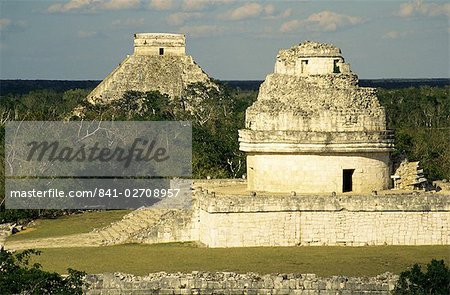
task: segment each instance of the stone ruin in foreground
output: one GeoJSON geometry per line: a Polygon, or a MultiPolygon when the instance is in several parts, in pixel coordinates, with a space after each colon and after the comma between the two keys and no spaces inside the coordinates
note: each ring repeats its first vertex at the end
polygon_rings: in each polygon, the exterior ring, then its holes
{"type": "Polygon", "coordinates": [[[247,152],[248,189],[254,191],[311,193],[350,192],[367,192],[389,188],[391,170],[390,153],[393,149],[393,139],[392,132],[386,129],[386,120],[385,109],[380,105],[374,88],[358,87],[358,77],[352,72],[342,56],[340,49],[328,44],[308,41],[288,49],[280,51],[277,56],[274,73],[268,75],[260,88],[257,101],[247,109],[246,116],[245,129],[239,132],[240,150],[247,152]]]}
{"type": "Polygon", "coordinates": [[[134,54],[127,56],[87,97],[88,101],[92,103],[108,103],[122,98],[125,91],[137,91],[141,92],[154,91],[158,91],[163,94],[167,94],[171,98],[180,97],[190,84],[199,83],[203,83],[209,86],[213,85],[207,74],[194,62],[193,57],[185,54],[185,34],[155,33],[139,33],[134,35],[134,54]]]}

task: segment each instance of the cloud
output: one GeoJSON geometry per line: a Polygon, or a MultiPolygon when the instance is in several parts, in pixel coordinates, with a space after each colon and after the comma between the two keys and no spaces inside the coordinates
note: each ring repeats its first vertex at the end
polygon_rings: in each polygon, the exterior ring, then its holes
{"type": "Polygon", "coordinates": [[[328,31],[336,31],[338,27],[342,27],[359,24],[363,22],[363,19],[360,17],[350,16],[338,14],[334,12],[330,11],[324,11],[314,14],[313,14],[308,17],[308,22],[315,26],[316,24],[321,30],[328,31]]]}
{"type": "Polygon", "coordinates": [[[216,25],[199,25],[197,26],[184,26],[179,29],[180,34],[181,33],[185,33],[195,38],[206,37],[220,34],[224,33],[225,29],[224,27],[216,25]]]}
{"type": "Polygon", "coordinates": [[[71,0],[64,4],[60,3],[50,5],[46,10],[51,13],[61,13],[81,11],[85,11],[108,10],[117,10],[135,8],[141,5],[141,0],[71,0]]]}
{"type": "Polygon", "coordinates": [[[229,4],[234,2],[237,0],[184,0],[181,7],[183,11],[201,11],[211,6],[218,5],[229,4]]]}
{"type": "Polygon", "coordinates": [[[210,4],[210,1],[196,0],[185,0],[184,2],[183,0],[182,9],[185,11],[194,11],[203,10],[206,6],[210,4]]]}
{"type": "Polygon", "coordinates": [[[381,37],[384,39],[396,39],[404,37],[411,34],[413,32],[409,31],[405,31],[403,32],[397,31],[393,30],[395,31],[390,31],[386,33],[381,37]]]}
{"type": "Polygon", "coordinates": [[[248,19],[258,17],[262,15],[271,16],[276,11],[275,6],[271,4],[263,5],[259,3],[247,3],[243,5],[234,9],[230,10],[221,16],[222,19],[231,20],[235,21],[248,19]]]}
{"type": "Polygon", "coordinates": [[[281,14],[281,18],[285,18],[289,17],[292,13],[292,9],[290,8],[288,9],[287,9],[282,13],[281,14]]]}
{"type": "Polygon", "coordinates": [[[144,25],[145,21],[144,18],[135,19],[131,18],[127,18],[129,19],[116,20],[112,22],[112,25],[120,27],[138,27],[144,25]]]}
{"type": "Polygon", "coordinates": [[[265,6],[264,9],[265,13],[268,15],[272,15],[275,11],[275,6],[271,4],[269,4],[265,6]]]}
{"type": "Polygon", "coordinates": [[[93,1],[91,0],[72,0],[67,3],[63,4],[59,3],[51,5],[48,7],[47,11],[51,13],[64,12],[79,10],[87,7],[91,5],[92,5],[93,1]]]}
{"type": "Polygon", "coordinates": [[[400,32],[396,31],[390,31],[383,35],[383,38],[386,39],[396,39],[400,36],[400,32]]]}
{"type": "Polygon", "coordinates": [[[292,21],[288,21],[282,24],[281,28],[280,26],[280,31],[283,32],[288,32],[293,31],[297,29],[302,26],[302,24],[306,21],[300,20],[290,20],[292,21]]]}
{"type": "Polygon", "coordinates": [[[205,14],[200,12],[181,12],[177,13],[174,13],[168,16],[167,20],[168,24],[173,25],[181,25],[185,23],[187,21],[193,19],[199,19],[205,16],[205,14]]]}
{"type": "Polygon", "coordinates": [[[292,15],[292,10],[293,9],[289,8],[277,14],[268,15],[263,18],[266,19],[282,19],[287,18],[292,15]]]}
{"type": "Polygon", "coordinates": [[[151,0],[149,4],[149,7],[156,10],[168,10],[172,8],[173,6],[173,1],[171,0],[151,0]]]}
{"type": "Polygon", "coordinates": [[[339,29],[363,23],[364,21],[361,17],[351,16],[339,14],[331,11],[323,11],[318,13],[312,14],[305,20],[293,20],[283,23],[280,28],[280,32],[289,32],[296,31],[301,28],[304,28],[309,31],[318,31],[331,32],[336,31],[339,29]]]}
{"type": "Polygon", "coordinates": [[[450,17],[450,3],[436,4],[438,3],[426,3],[422,0],[416,0],[407,3],[401,4],[398,12],[396,13],[401,17],[408,17],[416,15],[416,14],[426,16],[437,16],[444,15],[450,17]]]}
{"type": "Polygon", "coordinates": [[[398,14],[399,16],[404,17],[410,16],[414,14],[414,9],[415,11],[414,5],[411,3],[405,3],[401,5],[398,14]]]}
{"type": "Polygon", "coordinates": [[[78,31],[77,36],[82,39],[92,38],[96,36],[97,34],[97,32],[95,31],[78,31]]]}
{"type": "Polygon", "coordinates": [[[47,9],[48,12],[53,13],[82,12],[94,12],[100,10],[114,10],[131,9],[139,7],[146,7],[157,10],[169,10],[178,7],[185,11],[201,11],[211,6],[215,6],[234,2],[237,0],[185,0],[181,1],[171,0],[69,0],[64,3],[57,3],[50,5],[47,9]]]}
{"type": "Polygon", "coordinates": [[[229,18],[231,20],[241,20],[254,17],[259,16],[263,10],[263,6],[257,3],[248,3],[231,11],[229,18]]]}
{"type": "Polygon", "coordinates": [[[3,31],[12,24],[12,20],[7,18],[1,18],[0,21],[0,31],[3,31]]]}
{"type": "Polygon", "coordinates": [[[23,30],[27,27],[27,23],[24,21],[15,21],[11,19],[7,18],[1,18],[0,21],[0,32],[18,32],[25,31],[23,30]]]}
{"type": "Polygon", "coordinates": [[[101,8],[107,10],[117,10],[134,8],[138,7],[141,3],[141,0],[109,0],[100,5],[101,8]]]}

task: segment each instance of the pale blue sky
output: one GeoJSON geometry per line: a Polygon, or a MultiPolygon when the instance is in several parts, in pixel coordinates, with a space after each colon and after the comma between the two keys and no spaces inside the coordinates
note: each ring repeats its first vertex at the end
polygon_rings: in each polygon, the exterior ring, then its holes
{"type": "Polygon", "coordinates": [[[35,1],[0,0],[0,79],[67,79],[72,80],[103,79],[125,56],[133,52],[133,34],[137,32],[181,32],[187,34],[187,53],[211,76],[218,79],[232,80],[263,79],[268,73],[272,72],[277,51],[307,40],[313,40],[332,43],[340,47],[346,60],[361,78],[450,78],[449,45],[449,31],[450,3],[446,1],[291,1],[184,0],[91,0],[35,1]]]}

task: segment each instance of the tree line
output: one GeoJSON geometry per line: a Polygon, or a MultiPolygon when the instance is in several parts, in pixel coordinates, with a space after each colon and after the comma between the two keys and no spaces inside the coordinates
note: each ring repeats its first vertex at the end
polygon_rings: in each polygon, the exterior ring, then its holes
{"type": "Polygon", "coordinates": [[[396,151],[393,153],[394,161],[398,162],[405,158],[411,161],[420,161],[420,165],[424,168],[425,173],[428,179],[433,180],[450,178],[450,86],[442,87],[432,87],[424,86],[419,88],[389,89],[390,90],[379,89],[378,94],[380,102],[386,109],[389,128],[395,130],[395,139],[396,151]]]}
{"type": "MultiPolygon", "coordinates": [[[[242,177],[246,170],[245,163],[245,154],[238,150],[238,130],[244,127],[245,119],[245,110],[256,100],[257,91],[239,89],[221,85],[217,88],[199,84],[194,84],[189,86],[180,98],[170,98],[158,92],[140,92],[130,91],[125,94],[122,99],[106,105],[88,103],[85,99],[91,89],[75,89],[60,92],[52,89],[37,90],[24,94],[1,94],[0,101],[0,164],[4,166],[4,123],[10,120],[46,121],[73,120],[115,120],[119,121],[134,120],[142,121],[149,120],[187,120],[192,122],[193,138],[193,178],[231,178],[242,177]]],[[[386,109],[389,128],[395,131],[396,150],[393,154],[393,159],[398,162],[405,158],[411,161],[420,161],[429,180],[450,178],[450,86],[444,87],[428,87],[393,89],[378,89],[378,96],[381,103],[386,109]]],[[[17,210],[5,210],[3,203],[0,209],[0,222],[27,217],[34,218],[44,212],[17,210]]],[[[2,180],[0,190],[0,203],[4,196],[4,182],[2,180]]],[[[0,169],[0,177],[4,181],[4,169],[0,169]]],[[[51,210],[46,214],[55,214],[51,210]]]]}

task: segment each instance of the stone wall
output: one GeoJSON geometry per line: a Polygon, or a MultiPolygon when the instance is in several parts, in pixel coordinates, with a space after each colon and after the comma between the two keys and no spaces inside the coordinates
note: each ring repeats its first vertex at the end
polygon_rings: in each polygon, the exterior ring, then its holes
{"type": "Polygon", "coordinates": [[[277,60],[275,66],[274,73],[280,74],[297,75],[320,75],[332,73],[350,73],[349,64],[344,63],[344,59],[340,57],[336,58],[310,57],[306,58],[298,58],[295,62],[289,63],[282,61],[277,60]]]}
{"type": "Polygon", "coordinates": [[[225,195],[198,188],[193,195],[195,200],[192,210],[170,210],[157,222],[152,226],[135,232],[128,241],[149,244],[171,242],[199,242],[209,247],[295,246],[315,246],[332,245],[353,246],[376,245],[450,245],[450,195],[425,193],[413,193],[382,195],[290,195],[286,194],[266,195],[257,192],[255,196],[247,195],[225,195]]]}
{"type": "Polygon", "coordinates": [[[152,33],[140,33],[134,35],[134,54],[137,55],[185,55],[185,35],[183,34],[152,33]],[[163,51],[159,52],[161,48],[163,51]]]}
{"type": "Polygon", "coordinates": [[[330,132],[315,132],[283,130],[267,130],[267,131],[243,129],[239,131],[240,148],[249,153],[255,152],[278,153],[312,153],[329,154],[333,152],[348,153],[350,157],[354,152],[368,152],[375,153],[379,152],[386,153],[386,148],[393,145],[394,134],[389,131],[376,131],[330,132]]]}
{"type": "Polygon", "coordinates": [[[249,153],[247,157],[248,189],[254,191],[271,191],[288,192],[295,191],[298,193],[328,193],[335,192],[339,193],[343,192],[343,169],[354,169],[352,177],[352,191],[361,193],[376,190],[386,190],[389,186],[389,177],[390,173],[389,156],[389,152],[371,153],[330,153],[325,151],[320,154],[270,153],[272,154],[249,153]],[[274,171],[284,171],[284,173],[274,173],[274,171]],[[287,183],[285,179],[291,179],[287,183]],[[285,169],[282,167],[290,167],[285,169]]]}
{"type": "Polygon", "coordinates": [[[386,130],[386,121],[385,110],[379,103],[374,89],[358,87],[353,85],[353,75],[338,75],[301,77],[277,74],[269,74],[261,86],[257,101],[246,111],[246,128],[254,130],[290,130],[324,132],[337,131],[341,132],[354,131],[386,130]],[[349,121],[348,116],[353,116],[349,121]]]}
{"type": "Polygon", "coordinates": [[[374,245],[450,245],[450,195],[415,194],[375,196],[354,195],[320,196],[316,195],[300,196],[265,195],[247,196],[215,196],[204,191],[199,200],[199,232],[198,240],[209,247],[287,246],[304,245],[346,245],[351,246],[374,245]]]}
{"type": "Polygon", "coordinates": [[[327,74],[343,72],[350,72],[348,65],[344,64],[344,59],[342,58],[340,49],[330,44],[326,44],[315,42],[307,41],[302,44],[294,46],[286,50],[280,50],[277,56],[274,72],[279,74],[300,75],[308,75],[327,74]]]}
{"type": "Polygon", "coordinates": [[[388,295],[394,288],[398,276],[388,273],[373,277],[353,277],[337,276],[321,278],[313,274],[275,274],[261,275],[252,273],[240,274],[229,272],[219,272],[215,273],[203,272],[194,272],[186,274],[179,273],[171,274],[162,272],[150,274],[146,276],[136,276],[117,273],[111,274],[89,275],[87,281],[91,287],[86,291],[86,295],[111,294],[296,294],[300,295],[339,294],[357,294],[388,295]]]}

